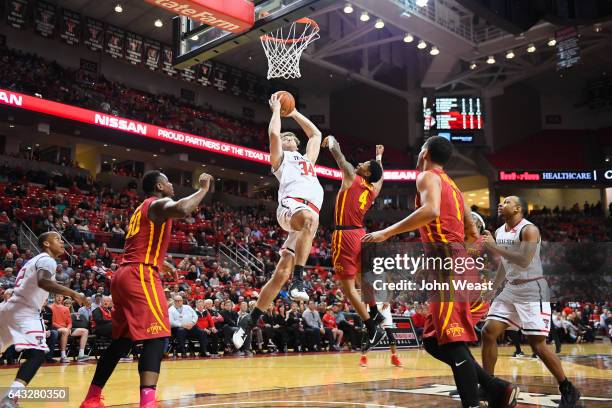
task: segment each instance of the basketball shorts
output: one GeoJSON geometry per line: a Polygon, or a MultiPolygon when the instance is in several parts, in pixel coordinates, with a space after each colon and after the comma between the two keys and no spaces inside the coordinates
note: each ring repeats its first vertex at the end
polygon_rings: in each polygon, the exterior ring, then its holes
{"type": "Polygon", "coordinates": [[[123,264],[114,275],[111,284],[111,292],[113,300],[114,309],[112,313],[112,334],[114,339],[121,338],[128,338],[135,341],[166,337],[171,336],[167,302],[157,270],[146,264],[123,264]]]}
{"type": "Polygon", "coordinates": [[[295,248],[297,240],[298,232],[293,230],[291,227],[291,218],[297,213],[304,210],[309,211],[316,215],[318,218],[319,214],[318,209],[312,204],[305,203],[292,198],[288,197],[283,199],[282,199],[277,209],[277,220],[281,228],[289,233],[287,238],[280,251],[281,253],[286,252],[295,255],[295,248]]]}
{"type": "Polygon", "coordinates": [[[356,229],[352,230],[338,230],[333,232],[332,239],[332,260],[336,280],[350,279],[355,278],[356,275],[361,272],[361,240],[365,234],[365,229],[356,229]]]}
{"type": "Polygon", "coordinates": [[[390,328],[394,328],[395,326],[393,322],[391,311],[391,307],[390,306],[386,308],[383,311],[383,302],[376,302],[378,311],[384,318],[383,322],[379,325],[384,329],[390,328]]]}
{"type": "Polygon", "coordinates": [[[2,352],[12,345],[14,345],[17,352],[21,352],[23,350],[32,349],[44,351],[45,353],[49,351],[46,341],[45,328],[38,312],[30,307],[17,302],[5,302],[0,304],[0,320],[2,323],[0,326],[0,352],[2,352]]]}
{"type": "Polygon", "coordinates": [[[509,330],[520,330],[526,335],[548,336],[550,330],[551,314],[551,309],[550,302],[519,302],[513,303],[502,300],[495,299],[491,306],[486,319],[500,321],[509,325],[509,330]]]}
{"type": "Polygon", "coordinates": [[[486,317],[489,310],[489,304],[481,300],[470,303],[470,310],[473,324],[475,325],[481,320],[486,317]]]}
{"type": "Polygon", "coordinates": [[[429,306],[429,313],[426,317],[424,328],[423,337],[433,337],[435,336],[439,345],[455,342],[477,342],[477,336],[474,327],[473,319],[470,311],[471,307],[471,303],[467,302],[431,302],[429,306]]]}

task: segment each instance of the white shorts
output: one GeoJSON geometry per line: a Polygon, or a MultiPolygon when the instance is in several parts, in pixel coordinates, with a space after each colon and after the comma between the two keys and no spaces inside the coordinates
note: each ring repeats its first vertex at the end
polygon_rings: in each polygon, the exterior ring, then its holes
{"type": "Polygon", "coordinates": [[[391,308],[390,306],[383,310],[383,302],[377,302],[377,308],[380,313],[384,318],[383,322],[380,324],[383,329],[389,328],[393,328],[395,327],[393,321],[391,312],[391,308]]]}
{"type": "Polygon", "coordinates": [[[30,307],[14,302],[5,302],[0,305],[0,323],[0,351],[4,351],[13,344],[17,352],[27,349],[32,349],[41,350],[45,352],[49,351],[46,341],[46,337],[44,325],[38,313],[30,307]]]}
{"type": "Polygon", "coordinates": [[[295,255],[295,247],[297,240],[298,232],[293,230],[291,227],[291,218],[300,211],[305,210],[310,211],[318,217],[319,215],[315,209],[307,204],[291,198],[285,198],[280,201],[280,203],[277,209],[277,220],[282,229],[289,233],[288,237],[281,248],[280,252],[282,253],[286,251],[291,254],[295,255]]]}
{"type": "Polygon", "coordinates": [[[551,314],[551,309],[550,302],[522,302],[512,303],[502,300],[495,299],[490,307],[486,320],[493,320],[500,321],[509,325],[510,330],[520,330],[526,335],[548,336],[550,330],[551,314]]]}

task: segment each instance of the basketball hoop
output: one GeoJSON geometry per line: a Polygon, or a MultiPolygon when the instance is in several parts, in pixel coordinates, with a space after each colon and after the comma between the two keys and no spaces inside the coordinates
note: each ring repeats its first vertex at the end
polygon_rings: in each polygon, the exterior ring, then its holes
{"type": "Polygon", "coordinates": [[[302,18],[292,23],[288,30],[283,30],[282,27],[272,33],[264,35],[260,37],[262,44],[268,60],[268,79],[277,78],[283,78],[288,79],[301,77],[300,68],[299,64],[302,53],[310,43],[315,41],[320,38],[319,31],[319,27],[316,21],[308,18],[302,18]]]}

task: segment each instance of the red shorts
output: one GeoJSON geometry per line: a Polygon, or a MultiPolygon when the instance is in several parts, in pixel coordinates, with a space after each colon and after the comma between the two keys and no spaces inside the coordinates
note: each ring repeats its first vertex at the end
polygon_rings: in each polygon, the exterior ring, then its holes
{"type": "Polygon", "coordinates": [[[489,304],[481,300],[470,303],[470,310],[473,324],[475,325],[482,319],[487,315],[489,308],[489,304]]]}
{"type": "Polygon", "coordinates": [[[112,338],[129,338],[134,341],[165,337],[171,336],[167,302],[157,270],[144,264],[125,264],[120,267],[113,276],[111,283],[111,292],[113,300],[114,309],[112,313],[112,338]]]}
{"type": "Polygon", "coordinates": [[[436,337],[439,345],[454,342],[477,342],[477,336],[474,330],[474,322],[470,311],[471,305],[469,302],[432,302],[429,306],[429,313],[426,317],[423,337],[436,337]]]}
{"type": "Polygon", "coordinates": [[[365,235],[365,230],[362,228],[350,230],[338,230],[333,232],[332,239],[332,262],[335,274],[335,279],[340,280],[351,279],[361,272],[361,240],[365,235]]]}

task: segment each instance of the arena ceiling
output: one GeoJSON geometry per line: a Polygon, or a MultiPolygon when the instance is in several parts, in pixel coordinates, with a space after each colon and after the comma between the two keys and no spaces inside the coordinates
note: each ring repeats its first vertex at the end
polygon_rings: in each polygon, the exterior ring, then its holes
{"type": "MultiPolygon", "coordinates": [[[[556,62],[555,49],[546,44],[560,27],[542,21],[521,35],[514,35],[480,18],[456,0],[429,0],[427,7],[418,7],[413,0],[349,0],[353,7],[353,13],[345,13],[346,1],[340,1],[312,16],[322,27],[322,38],[309,47],[302,58],[303,78],[295,85],[300,88],[322,93],[349,86],[356,80],[409,100],[418,100],[424,88],[448,93],[482,91],[496,94],[505,87],[554,69],[556,62]],[[385,24],[383,28],[375,28],[374,22],[380,18],[385,24]],[[370,18],[367,22],[359,20],[363,12],[367,12],[370,18]],[[514,59],[506,59],[505,55],[511,49],[515,55],[514,59]],[[535,52],[526,52],[530,43],[535,45],[535,52]],[[494,56],[495,64],[485,63],[489,56],[494,56]],[[422,49],[416,48],[421,40],[427,45],[422,49]],[[430,55],[434,47],[440,52],[437,56],[430,55]],[[413,41],[405,42],[408,33],[413,37],[413,41]]],[[[168,44],[172,43],[172,14],[139,0],[54,0],[58,5],[168,44]],[[164,23],[161,29],[153,25],[158,18],[164,23]],[[116,4],[121,4],[122,13],[115,12],[116,4]]],[[[593,25],[579,27],[581,52],[586,61],[601,63],[601,56],[592,61],[589,56],[601,54],[601,50],[612,45],[612,23],[603,21],[595,30],[593,25]]],[[[262,75],[266,73],[267,62],[259,42],[253,42],[217,57],[222,62],[262,75]]]]}

